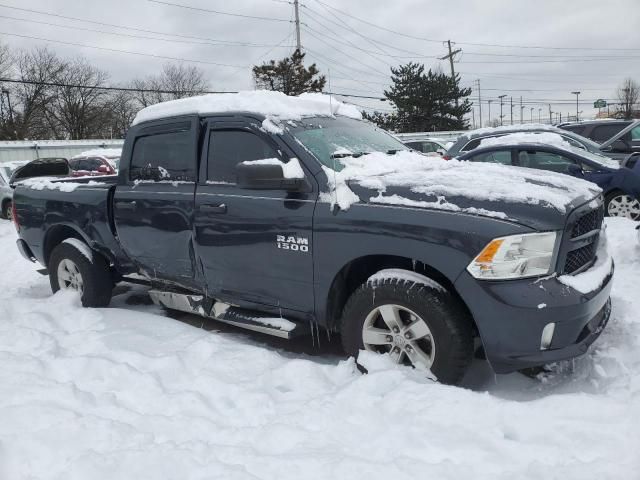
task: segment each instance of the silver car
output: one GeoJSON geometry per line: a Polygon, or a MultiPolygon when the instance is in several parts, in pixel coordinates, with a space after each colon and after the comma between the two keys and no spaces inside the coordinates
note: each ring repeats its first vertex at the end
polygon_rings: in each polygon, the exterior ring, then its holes
{"type": "Polygon", "coordinates": [[[12,211],[12,200],[13,190],[9,185],[9,180],[14,170],[29,162],[9,162],[0,164],[0,217],[4,219],[11,219],[12,211]]]}

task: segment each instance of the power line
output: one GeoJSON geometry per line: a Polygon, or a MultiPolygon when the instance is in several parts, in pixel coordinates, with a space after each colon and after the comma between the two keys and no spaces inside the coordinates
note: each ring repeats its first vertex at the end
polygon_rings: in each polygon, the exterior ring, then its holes
{"type": "MultiPolygon", "coordinates": [[[[561,47],[553,46],[553,47],[533,45],[514,45],[483,43],[477,43],[457,41],[458,45],[463,45],[487,47],[506,48],[537,49],[560,50],[576,50],[599,51],[640,51],[638,48],[606,48],[584,47],[561,47]]],[[[345,16],[353,19],[370,26],[402,37],[434,43],[441,43],[445,41],[444,39],[434,39],[411,35],[384,27],[382,26],[352,15],[345,11],[332,6],[325,3],[320,0],[315,0],[320,4],[340,13],[345,16]]]]}
{"type": "Polygon", "coordinates": [[[217,14],[251,19],[271,21],[284,22],[290,22],[290,20],[281,18],[249,15],[234,13],[210,9],[175,3],[165,1],[161,0],[147,0],[148,2],[181,8],[190,10],[217,14]]]}
{"type": "MultiPolygon", "coordinates": [[[[61,28],[70,29],[76,31],[84,31],[117,36],[122,37],[134,38],[168,42],[201,45],[215,46],[222,47],[220,46],[258,47],[269,47],[272,45],[248,44],[242,44],[232,45],[220,43],[200,42],[185,40],[161,38],[115,32],[111,32],[70,25],[65,25],[29,19],[0,15],[0,18],[3,18],[11,20],[20,21],[61,28]]],[[[280,46],[278,43],[274,47],[280,46]]]]}
{"type": "Polygon", "coordinates": [[[268,47],[274,45],[263,44],[259,44],[248,42],[239,42],[188,35],[177,34],[138,28],[134,27],[114,24],[92,20],[84,18],[69,16],[59,14],[40,10],[30,9],[11,6],[0,3],[0,7],[29,13],[33,13],[43,15],[91,24],[110,27],[127,30],[153,34],[180,38],[200,40],[226,45],[250,46],[261,47],[268,47]]]}
{"type": "Polygon", "coordinates": [[[238,65],[226,64],[222,63],[200,60],[182,58],[138,52],[102,47],[91,45],[80,44],[76,43],[31,36],[5,32],[0,32],[0,35],[5,35],[29,39],[62,44],[65,45],[101,50],[105,51],[135,55],[170,60],[219,66],[224,67],[234,68],[241,67],[238,65]]]}

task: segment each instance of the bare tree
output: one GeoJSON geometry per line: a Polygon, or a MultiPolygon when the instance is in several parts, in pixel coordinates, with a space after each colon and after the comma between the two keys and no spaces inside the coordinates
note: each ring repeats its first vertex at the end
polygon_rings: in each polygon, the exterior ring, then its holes
{"type": "MultiPolygon", "coordinates": [[[[0,140],[15,138],[15,134],[12,119],[13,121],[13,112],[10,112],[9,105],[10,98],[6,98],[10,93],[8,89],[9,84],[6,84],[0,81],[0,140]]],[[[5,44],[0,44],[0,78],[4,78],[9,77],[14,61],[10,48],[5,44]]]]}
{"type": "Polygon", "coordinates": [[[107,73],[93,66],[85,58],[78,58],[66,64],[66,68],[59,74],[58,80],[61,86],[55,87],[52,99],[46,106],[47,114],[56,121],[66,138],[73,139],[91,138],[103,134],[108,117],[106,106],[108,102],[108,92],[98,87],[103,87],[108,79],[107,73]]]}
{"type": "Polygon", "coordinates": [[[626,119],[632,119],[634,115],[634,108],[640,99],[640,85],[631,78],[626,78],[617,90],[617,97],[619,102],[618,113],[626,119]]]}
{"type": "Polygon", "coordinates": [[[134,95],[128,91],[118,91],[111,95],[106,106],[108,113],[109,120],[107,125],[109,130],[108,135],[111,138],[124,138],[138,110],[134,95]]]}
{"type": "Polygon", "coordinates": [[[169,100],[179,99],[204,93],[208,87],[203,71],[197,67],[193,66],[187,66],[181,63],[168,63],[163,66],[162,72],[158,75],[153,75],[143,79],[137,79],[132,82],[132,87],[137,89],[144,90],[136,93],[136,99],[142,107],[169,100]]]}
{"type": "Polygon", "coordinates": [[[50,100],[53,93],[53,87],[48,84],[57,82],[65,67],[65,63],[53,52],[45,48],[39,48],[29,51],[22,51],[17,55],[16,64],[16,72],[18,79],[23,83],[17,83],[10,91],[10,95],[14,99],[13,108],[15,139],[34,138],[45,138],[58,137],[53,124],[47,116],[46,107],[50,100]]]}

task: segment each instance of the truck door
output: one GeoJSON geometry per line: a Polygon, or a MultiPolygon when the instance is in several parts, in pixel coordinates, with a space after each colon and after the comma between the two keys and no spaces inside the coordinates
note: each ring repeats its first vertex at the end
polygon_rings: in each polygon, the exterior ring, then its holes
{"type": "Polygon", "coordinates": [[[196,283],[192,228],[197,158],[198,121],[192,118],[181,121],[159,122],[139,128],[133,127],[129,134],[133,139],[125,148],[125,154],[132,160],[121,166],[119,183],[114,194],[114,217],[117,234],[122,248],[138,266],[142,273],[154,278],[176,282],[189,287],[196,283]]]}
{"type": "Polygon", "coordinates": [[[249,121],[221,121],[209,121],[202,153],[199,181],[196,194],[195,227],[197,248],[204,270],[209,294],[217,299],[243,300],[248,302],[311,313],[313,308],[312,224],[317,188],[313,180],[313,191],[306,193],[292,193],[282,190],[248,190],[237,186],[235,167],[239,162],[272,158],[287,161],[292,154],[280,138],[266,133],[249,121]]]}

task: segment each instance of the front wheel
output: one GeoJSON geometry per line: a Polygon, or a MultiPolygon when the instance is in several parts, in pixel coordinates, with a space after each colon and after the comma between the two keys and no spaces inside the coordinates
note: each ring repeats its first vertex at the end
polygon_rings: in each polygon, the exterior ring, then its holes
{"type": "Polygon", "coordinates": [[[81,251],[77,246],[69,242],[64,242],[54,248],[51,254],[48,266],[51,288],[54,293],[60,290],[72,290],[80,293],[83,307],[103,307],[109,305],[112,295],[113,284],[108,264],[103,258],[96,254],[88,255],[87,252],[91,252],[88,246],[81,251]]]}
{"type": "Polygon", "coordinates": [[[356,290],[349,299],[343,311],[341,323],[341,332],[343,347],[347,353],[356,357],[361,349],[388,355],[393,362],[429,371],[442,383],[455,384],[462,379],[472,359],[473,338],[470,318],[465,309],[460,306],[458,301],[442,287],[426,278],[422,282],[414,272],[407,272],[412,274],[412,279],[391,276],[369,281],[356,290]]]}
{"type": "Polygon", "coordinates": [[[612,192],[605,197],[605,209],[607,216],[614,217],[621,217],[628,218],[635,221],[640,220],[640,202],[635,198],[620,192],[612,192]]]}

